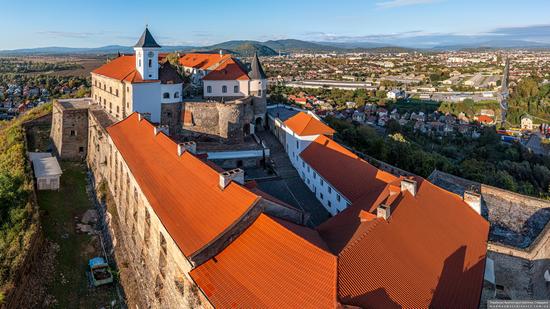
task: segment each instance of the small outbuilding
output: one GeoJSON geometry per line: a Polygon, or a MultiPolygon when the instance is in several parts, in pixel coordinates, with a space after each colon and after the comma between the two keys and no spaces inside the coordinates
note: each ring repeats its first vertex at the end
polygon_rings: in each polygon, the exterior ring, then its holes
{"type": "Polygon", "coordinates": [[[56,157],[54,157],[49,153],[35,153],[29,153],[29,157],[32,163],[37,185],[38,190],[58,190],[60,186],[60,177],[62,174],[62,172],[56,157]]]}

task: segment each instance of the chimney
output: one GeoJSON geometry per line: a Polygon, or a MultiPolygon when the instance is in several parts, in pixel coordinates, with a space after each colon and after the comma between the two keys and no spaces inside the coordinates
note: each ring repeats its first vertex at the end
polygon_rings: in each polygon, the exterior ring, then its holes
{"type": "Polygon", "coordinates": [[[186,151],[188,151],[193,154],[196,154],[196,144],[194,141],[190,141],[190,142],[179,143],[178,146],[178,156],[180,156],[186,151]]]}
{"type": "Polygon", "coordinates": [[[466,203],[479,214],[481,214],[481,195],[475,192],[471,191],[465,191],[463,197],[463,201],[466,203]]]}
{"type": "Polygon", "coordinates": [[[224,54],[222,49],[220,49],[219,52],[220,57],[223,57],[224,54]]]}
{"type": "Polygon", "coordinates": [[[377,216],[378,218],[382,218],[387,221],[391,214],[391,211],[390,206],[384,204],[380,204],[378,208],[377,209],[377,216]]]}
{"type": "Polygon", "coordinates": [[[140,123],[143,118],[144,117],[140,114],[142,113],[138,113],[138,120],[140,123]]]}
{"type": "Polygon", "coordinates": [[[166,125],[160,125],[155,127],[154,128],[154,134],[155,136],[159,134],[160,132],[164,132],[167,135],[169,135],[169,127],[166,125]]]}
{"type": "Polygon", "coordinates": [[[244,184],[244,170],[240,169],[241,168],[237,168],[235,169],[223,172],[219,174],[219,185],[222,190],[223,190],[228,186],[231,181],[234,181],[240,184],[244,184]]]}
{"type": "Polygon", "coordinates": [[[415,196],[417,192],[417,183],[415,180],[406,178],[402,180],[401,181],[401,192],[405,191],[409,191],[411,194],[411,195],[415,196]]]}

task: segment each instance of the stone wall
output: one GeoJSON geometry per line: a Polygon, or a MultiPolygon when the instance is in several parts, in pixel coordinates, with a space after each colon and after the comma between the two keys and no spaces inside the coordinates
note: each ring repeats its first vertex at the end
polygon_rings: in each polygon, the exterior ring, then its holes
{"type": "Polygon", "coordinates": [[[250,125],[255,123],[255,109],[252,97],[246,98],[224,103],[210,101],[202,102],[188,101],[181,103],[162,105],[161,123],[169,126],[171,135],[185,139],[211,139],[229,142],[242,142],[245,135],[250,133],[250,125]],[[184,113],[191,115],[192,119],[191,124],[183,124],[183,117],[184,113]]]}
{"type": "Polygon", "coordinates": [[[54,151],[62,160],[81,160],[86,157],[87,149],[88,119],[88,110],[80,108],[72,109],[65,109],[62,105],[57,102],[54,102],[53,107],[51,137],[53,144],[54,151]]]}

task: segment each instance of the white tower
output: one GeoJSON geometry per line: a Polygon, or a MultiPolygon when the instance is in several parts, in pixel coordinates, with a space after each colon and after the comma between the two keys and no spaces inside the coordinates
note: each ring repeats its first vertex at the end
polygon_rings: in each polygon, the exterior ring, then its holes
{"type": "Polygon", "coordinates": [[[141,37],[134,47],[136,63],[135,64],[137,70],[141,75],[144,80],[158,80],[158,73],[159,69],[158,56],[159,50],[161,46],[157,44],[157,43],[149,31],[147,26],[141,37]]]}

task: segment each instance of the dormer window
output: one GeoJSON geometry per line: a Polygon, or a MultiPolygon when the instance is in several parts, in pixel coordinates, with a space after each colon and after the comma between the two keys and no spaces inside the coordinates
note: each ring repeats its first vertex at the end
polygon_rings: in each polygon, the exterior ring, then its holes
{"type": "Polygon", "coordinates": [[[166,93],[163,93],[163,98],[165,99],[169,99],[170,98],[170,94],[168,92],[164,92],[166,93]]]}

